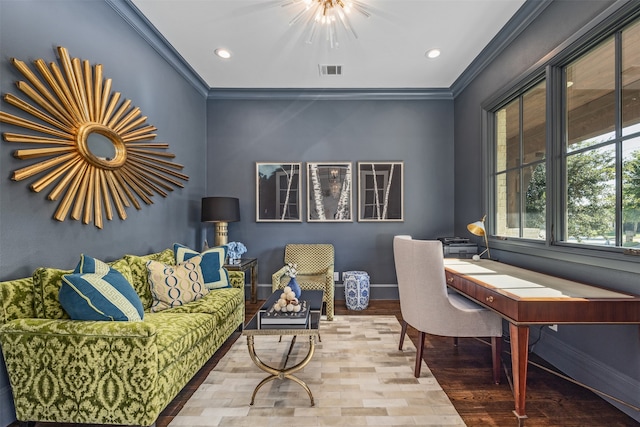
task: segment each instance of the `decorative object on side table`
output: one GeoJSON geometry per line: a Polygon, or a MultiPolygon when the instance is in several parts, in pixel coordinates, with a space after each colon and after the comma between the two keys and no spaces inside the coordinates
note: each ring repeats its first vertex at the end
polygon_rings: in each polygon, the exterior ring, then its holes
{"type": "Polygon", "coordinates": [[[295,298],[299,298],[301,294],[301,289],[296,279],[297,273],[297,264],[293,263],[287,263],[287,270],[286,274],[291,278],[289,282],[288,287],[294,294],[295,298]]]}
{"type": "Polygon", "coordinates": [[[247,252],[246,246],[241,242],[230,242],[227,244],[228,250],[228,264],[238,264],[243,254],[247,252]]]}

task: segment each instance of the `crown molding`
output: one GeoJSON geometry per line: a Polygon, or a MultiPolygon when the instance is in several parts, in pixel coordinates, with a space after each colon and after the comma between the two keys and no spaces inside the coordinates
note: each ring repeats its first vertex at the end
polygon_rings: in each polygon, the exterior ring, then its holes
{"type": "Polygon", "coordinates": [[[516,13],[489,43],[478,55],[452,85],[451,88],[454,98],[458,95],[516,38],[555,0],[526,0],[525,2],[516,13]]]}
{"type": "Polygon", "coordinates": [[[144,40],[202,95],[206,97],[210,89],[208,85],[168,41],[130,0],[105,0],[107,4],[113,8],[144,40]]]}
{"type": "Polygon", "coordinates": [[[217,100],[329,100],[453,100],[453,95],[449,89],[321,89],[287,88],[276,89],[212,88],[209,92],[208,99],[217,100]]]}

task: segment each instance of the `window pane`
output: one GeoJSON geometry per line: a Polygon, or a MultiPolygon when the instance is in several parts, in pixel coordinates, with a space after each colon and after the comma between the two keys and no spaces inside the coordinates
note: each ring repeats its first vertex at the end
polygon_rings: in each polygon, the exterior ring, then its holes
{"type": "Polygon", "coordinates": [[[577,148],[610,140],[614,137],[615,111],[615,81],[614,40],[612,36],[606,41],[569,65],[565,68],[566,86],[566,112],[567,152],[571,152],[577,148]]]}
{"type": "Polygon", "coordinates": [[[566,196],[567,212],[567,226],[566,235],[568,241],[587,244],[606,245],[615,245],[615,145],[610,145],[599,149],[586,151],[567,156],[566,162],[567,192],[566,196]]]}
{"type": "Polygon", "coordinates": [[[520,187],[519,170],[496,175],[496,227],[497,225],[496,234],[502,236],[520,237],[520,187]]]}
{"type": "Polygon", "coordinates": [[[640,21],[622,32],[622,105],[623,135],[629,135],[633,133],[640,132],[640,34],[640,21]]]}
{"type": "Polygon", "coordinates": [[[640,245],[640,137],[635,139],[623,142],[623,194],[622,198],[623,202],[623,246],[635,246],[640,245]]]}
{"type": "Polygon", "coordinates": [[[542,82],[523,95],[523,164],[539,161],[545,157],[546,145],[546,83],[542,82]]]}
{"type": "Polygon", "coordinates": [[[523,169],[523,181],[526,185],[524,219],[523,217],[524,228],[522,237],[532,239],[545,239],[546,233],[546,168],[544,163],[537,164],[528,166],[523,169]]]}
{"type": "Polygon", "coordinates": [[[505,169],[514,167],[520,165],[520,140],[519,136],[520,132],[519,117],[519,99],[517,99],[495,113],[496,128],[496,154],[497,156],[496,171],[504,171],[505,169]]]}

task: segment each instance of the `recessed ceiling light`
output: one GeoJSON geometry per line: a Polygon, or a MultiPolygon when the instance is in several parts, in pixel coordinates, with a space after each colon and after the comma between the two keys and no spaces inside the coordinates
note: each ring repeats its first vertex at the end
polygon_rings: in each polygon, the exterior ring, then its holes
{"type": "Polygon", "coordinates": [[[229,50],[223,48],[219,48],[214,51],[217,56],[224,59],[229,59],[231,56],[231,54],[229,50]]]}
{"type": "Polygon", "coordinates": [[[435,48],[427,51],[425,55],[429,58],[433,59],[434,58],[438,58],[436,57],[440,56],[441,52],[439,49],[435,48]]]}

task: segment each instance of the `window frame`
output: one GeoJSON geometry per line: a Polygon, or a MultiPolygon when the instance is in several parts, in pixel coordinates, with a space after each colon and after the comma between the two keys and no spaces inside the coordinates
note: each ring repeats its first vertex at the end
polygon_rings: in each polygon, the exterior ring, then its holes
{"type": "MultiPolygon", "coordinates": [[[[496,206],[497,190],[496,179],[498,175],[506,174],[517,171],[520,177],[519,184],[520,190],[518,230],[520,236],[523,236],[524,222],[524,204],[522,174],[524,169],[533,165],[544,163],[547,169],[549,166],[549,158],[548,151],[550,138],[546,137],[545,154],[545,162],[524,162],[523,155],[523,98],[529,91],[544,82],[548,97],[548,90],[546,87],[548,83],[544,74],[538,73],[538,74],[501,103],[494,107],[490,112],[489,119],[491,129],[488,135],[491,141],[489,145],[489,166],[488,168],[490,180],[489,190],[490,194],[490,213],[491,223],[489,231],[494,235],[497,228],[497,217],[496,206]],[[496,125],[496,112],[505,107],[514,101],[518,101],[519,153],[520,157],[517,166],[507,166],[499,171],[496,171],[497,167],[497,151],[495,135],[497,130],[496,125]]],[[[511,237],[520,240],[525,240],[533,242],[540,242],[544,239],[534,239],[524,237],[511,237]]],[[[548,223],[548,212],[549,204],[547,200],[545,212],[545,228],[548,223]]],[[[546,112],[548,105],[545,105],[545,124],[548,119],[546,112]]],[[[498,236],[503,238],[508,236],[498,236]]]]}
{"type": "MultiPolygon", "coordinates": [[[[584,27],[571,38],[559,46],[482,104],[482,154],[483,174],[486,178],[482,184],[484,211],[488,213],[487,230],[491,248],[526,255],[532,255],[640,273],[640,258],[627,255],[640,255],[621,247],[603,247],[556,240],[559,230],[565,230],[566,203],[564,196],[566,184],[564,139],[563,135],[565,122],[562,116],[565,109],[565,101],[563,91],[563,73],[564,67],[611,36],[618,39],[623,28],[640,19],[640,5],[630,2],[623,5],[618,4],[611,7],[584,27]],[[546,169],[547,173],[546,222],[546,239],[529,239],[522,237],[496,236],[496,175],[495,112],[520,96],[543,80],[546,81],[546,169]]],[[[616,62],[616,79],[621,80],[621,72],[616,62]]],[[[616,109],[619,109],[618,94],[619,84],[616,88],[616,109]]],[[[623,227],[618,220],[615,226],[623,227]]]]}

